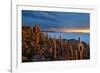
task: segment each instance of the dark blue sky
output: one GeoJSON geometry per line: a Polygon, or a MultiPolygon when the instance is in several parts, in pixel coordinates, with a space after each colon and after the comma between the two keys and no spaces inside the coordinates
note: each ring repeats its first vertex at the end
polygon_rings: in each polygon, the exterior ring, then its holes
{"type": "Polygon", "coordinates": [[[90,14],[88,13],[82,13],[68,12],[57,12],[43,11],[34,11],[26,10],[22,10],[22,25],[34,26],[37,22],[38,24],[42,29],[42,30],[49,29],[47,30],[56,29],[74,29],[72,28],[77,29],[89,29],[90,25],[90,14]]]}

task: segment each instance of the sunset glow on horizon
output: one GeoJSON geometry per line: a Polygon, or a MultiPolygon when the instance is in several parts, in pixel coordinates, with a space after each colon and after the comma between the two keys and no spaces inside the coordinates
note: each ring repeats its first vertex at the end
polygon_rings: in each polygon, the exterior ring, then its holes
{"type": "Polygon", "coordinates": [[[53,28],[49,29],[45,29],[44,31],[51,32],[66,32],[70,33],[68,32],[72,33],[70,32],[75,33],[90,33],[90,29],[81,29],[79,28],[75,29],[77,28],[70,29],[66,28],[68,29],[58,29],[53,28]]]}
{"type": "Polygon", "coordinates": [[[66,29],[63,31],[68,32],[80,33],[90,33],[90,30],[88,29],[66,29]]]}

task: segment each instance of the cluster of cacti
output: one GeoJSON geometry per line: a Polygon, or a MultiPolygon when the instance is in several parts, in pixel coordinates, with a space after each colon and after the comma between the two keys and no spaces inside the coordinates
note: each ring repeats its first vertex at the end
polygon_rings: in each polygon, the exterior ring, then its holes
{"type": "Polygon", "coordinates": [[[80,37],[78,40],[72,39],[74,40],[63,39],[62,35],[61,37],[60,35],[58,40],[54,35],[54,38],[50,37],[49,37],[48,33],[50,32],[41,32],[41,30],[39,26],[37,25],[32,28],[28,26],[23,26],[22,29],[22,62],[27,62],[42,61],[48,61],[63,60],[72,60],[85,59],[89,59],[90,57],[90,50],[89,45],[86,45],[88,44],[80,40],[80,37]]]}

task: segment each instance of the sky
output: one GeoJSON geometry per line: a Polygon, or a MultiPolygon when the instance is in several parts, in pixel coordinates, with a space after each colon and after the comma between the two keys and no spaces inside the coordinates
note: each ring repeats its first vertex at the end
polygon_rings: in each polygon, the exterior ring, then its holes
{"type": "Polygon", "coordinates": [[[47,31],[62,32],[76,32],[89,33],[90,31],[89,32],[90,26],[90,14],[88,13],[83,13],[69,12],[60,12],[46,11],[36,11],[32,10],[34,11],[30,10],[22,10],[22,25],[25,25],[33,27],[34,26],[37,24],[40,26],[42,31],[47,31]]]}

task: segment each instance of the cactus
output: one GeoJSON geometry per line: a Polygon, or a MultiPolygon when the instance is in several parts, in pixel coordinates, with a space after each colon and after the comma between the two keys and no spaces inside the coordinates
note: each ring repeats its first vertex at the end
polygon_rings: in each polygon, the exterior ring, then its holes
{"type": "Polygon", "coordinates": [[[84,48],[82,43],[80,39],[80,36],[79,39],[79,44],[78,42],[79,50],[78,48],[80,55],[80,59],[83,59],[83,54],[84,48]]]}
{"type": "Polygon", "coordinates": [[[35,42],[34,45],[35,43],[35,48],[38,48],[38,44],[40,40],[41,31],[40,30],[39,25],[38,27],[37,23],[35,27],[33,27],[33,41],[35,41],[35,42]]]}
{"type": "Polygon", "coordinates": [[[61,57],[63,58],[64,57],[63,54],[63,47],[62,36],[60,36],[60,40],[61,48],[61,57]]]}
{"type": "Polygon", "coordinates": [[[54,45],[54,58],[56,59],[57,56],[56,55],[57,51],[56,53],[56,44],[55,35],[54,37],[54,41],[53,39],[54,45]]]}
{"type": "Polygon", "coordinates": [[[70,43],[70,59],[73,59],[73,50],[71,42],[70,43]]]}

